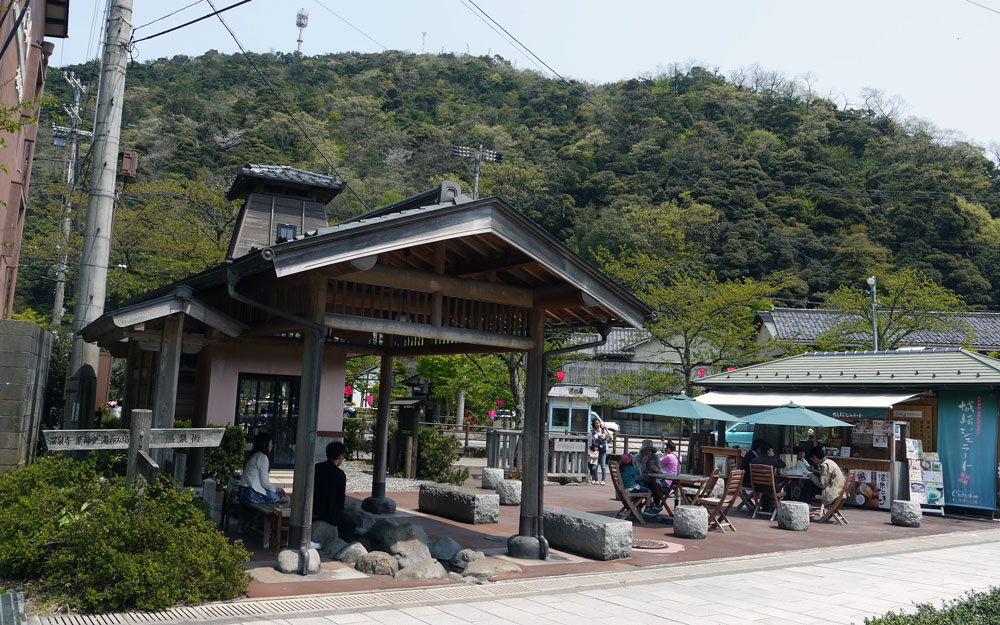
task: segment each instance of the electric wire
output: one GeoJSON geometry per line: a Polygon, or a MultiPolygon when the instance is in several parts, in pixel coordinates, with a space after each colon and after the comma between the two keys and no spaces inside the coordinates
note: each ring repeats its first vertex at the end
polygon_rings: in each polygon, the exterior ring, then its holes
{"type": "Polygon", "coordinates": [[[205,0],[195,0],[195,1],[185,6],[163,16],[139,26],[133,28],[133,33],[138,30],[172,16],[176,14],[203,2],[205,0]]]}
{"type": "Polygon", "coordinates": [[[137,40],[130,41],[129,46],[145,41],[170,33],[222,13],[229,10],[251,2],[253,0],[242,0],[217,11],[213,4],[209,2],[213,9],[213,12],[202,16],[166,30],[154,34],[137,40]]]}
{"type": "Polygon", "coordinates": [[[762,224],[731,204],[709,189],[696,178],[688,173],[659,150],[637,135],[610,112],[559,73],[486,12],[473,0],[460,0],[471,12],[470,3],[479,12],[506,34],[509,41],[527,54],[538,65],[548,71],[566,85],[604,117],[646,150],[658,156],[684,179],[692,185],[718,201],[723,206],[750,223],[762,233],[779,244],[818,266],[845,284],[859,289],[854,283],[838,272],[828,267],[821,261],[814,258],[791,244],[762,224]]]}
{"type": "Polygon", "coordinates": [[[382,48],[383,52],[389,49],[340,15],[335,12],[318,0],[314,0],[318,5],[339,19],[353,29],[377,45],[382,48]]]}
{"type": "Polygon", "coordinates": [[[995,9],[991,7],[981,4],[972,0],[966,0],[966,2],[989,11],[1000,14],[1000,10],[995,9]]]}
{"type": "MultiPolygon", "coordinates": [[[[345,186],[352,194],[367,210],[371,210],[370,206],[344,178],[339,172],[330,159],[322,150],[306,130],[276,89],[266,77],[254,61],[223,17],[217,11],[216,15],[228,32],[257,75],[276,99],[304,137],[324,160],[332,173],[342,180],[345,186]]],[[[212,0],[207,0],[210,6],[215,9],[212,0]]]]}

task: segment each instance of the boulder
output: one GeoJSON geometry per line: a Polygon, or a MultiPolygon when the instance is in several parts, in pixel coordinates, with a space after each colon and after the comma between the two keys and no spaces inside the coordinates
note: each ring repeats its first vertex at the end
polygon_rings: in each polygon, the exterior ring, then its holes
{"type": "Polygon", "coordinates": [[[517,480],[512,480],[504,479],[497,482],[496,491],[499,497],[499,501],[500,505],[520,505],[521,501],[521,481],[517,480]]]}
{"type": "Polygon", "coordinates": [[[461,545],[451,538],[446,536],[437,539],[429,544],[430,553],[432,558],[445,561],[450,562],[457,553],[462,550],[461,545]]]}
{"type": "Polygon", "coordinates": [[[492,468],[486,467],[482,469],[482,479],[481,488],[489,490],[495,490],[498,483],[503,480],[505,476],[503,468],[492,468]]]}
{"type": "Polygon", "coordinates": [[[776,514],[776,518],[779,528],[794,531],[804,531],[808,530],[810,521],[809,510],[809,505],[804,502],[781,501],[776,514]]]}
{"type": "MultiPolygon", "coordinates": [[[[303,571],[300,551],[293,549],[284,549],[279,552],[278,557],[277,569],[282,573],[291,574],[298,574],[303,571]]],[[[305,574],[314,574],[319,572],[321,559],[317,550],[313,549],[306,550],[305,574]]]]}
{"type": "Polygon", "coordinates": [[[371,575],[387,575],[394,576],[398,571],[398,564],[395,557],[387,553],[378,551],[374,551],[359,558],[355,565],[356,570],[371,575]]]}
{"type": "Polygon", "coordinates": [[[397,560],[400,569],[404,569],[414,565],[425,561],[432,560],[430,552],[426,543],[417,539],[410,539],[393,542],[386,551],[393,555],[397,560]]]}
{"type": "Polygon", "coordinates": [[[365,535],[376,522],[375,517],[371,513],[364,510],[357,506],[346,506],[343,512],[344,519],[350,521],[355,525],[355,535],[365,535]]]}
{"type": "Polygon", "coordinates": [[[484,553],[470,549],[463,549],[457,552],[450,561],[450,567],[455,571],[459,573],[463,573],[471,563],[486,558],[484,553]]]}
{"type": "Polygon", "coordinates": [[[396,503],[393,499],[386,497],[368,497],[362,501],[361,506],[363,510],[373,514],[395,514],[396,510],[396,503]]]}
{"type": "Polygon", "coordinates": [[[891,524],[906,527],[920,527],[922,519],[922,511],[919,503],[911,501],[899,500],[894,500],[891,505],[891,524]]]}
{"type": "Polygon", "coordinates": [[[379,548],[386,543],[384,539],[389,532],[393,532],[400,526],[395,520],[386,518],[387,519],[380,519],[374,523],[365,536],[371,542],[372,546],[379,548]]]}
{"type": "Polygon", "coordinates": [[[425,580],[442,579],[448,577],[448,573],[440,563],[434,559],[428,559],[423,561],[401,569],[396,575],[396,579],[409,580],[425,580]]]}
{"type": "Polygon", "coordinates": [[[336,557],[344,548],[348,546],[347,542],[339,538],[332,538],[323,543],[322,551],[332,557],[336,557]]]}
{"type": "Polygon", "coordinates": [[[330,524],[322,520],[317,520],[313,525],[311,531],[311,540],[322,545],[326,544],[328,540],[339,538],[338,530],[336,526],[330,524]]]}
{"type": "Polygon", "coordinates": [[[522,571],[521,567],[514,563],[504,559],[498,558],[481,558],[470,563],[462,573],[467,577],[471,576],[480,579],[487,579],[496,575],[504,573],[514,573],[522,571]]]}
{"type": "Polygon", "coordinates": [[[362,557],[370,552],[359,542],[353,542],[341,550],[335,557],[340,561],[349,564],[354,564],[362,557]]]}
{"type": "Polygon", "coordinates": [[[681,538],[700,539],[706,538],[708,533],[708,513],[707,508],[700,506],[681,505],[676,507],[674,517],[674,535],[681,538]]]}

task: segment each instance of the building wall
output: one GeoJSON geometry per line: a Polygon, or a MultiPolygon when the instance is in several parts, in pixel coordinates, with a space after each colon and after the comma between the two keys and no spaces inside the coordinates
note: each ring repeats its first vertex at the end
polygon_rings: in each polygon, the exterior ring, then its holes
{"type": "MultiPolygon", "coordinates": [[[[37,126],[31,123],[13,135],[3,133],[6,147],[0,150],[0,164],[6,171],[0,170],[0,198],[6,205],[0,204],[0,319],[11,318],[15,283],[20,251],[37,126]]],[[[0,61],[0,101],[9,108],[43,94],[48,55],[52,49],[52,44],[43,42],[45,19],[45,0],[35,0],[30,6],[15,36],[0,61]]],[[[6,40],[23,5],[23,0],[16,0],[0,28],[0,41],[6,40]]]]}
{"type": "Polygon", "coordinates": [[[51,347],[51,334],[36,324],[26,321],[0,320],[0,474],[12,468],[25,465],[33,459],[40,427],[44,393],[51,347]]]}

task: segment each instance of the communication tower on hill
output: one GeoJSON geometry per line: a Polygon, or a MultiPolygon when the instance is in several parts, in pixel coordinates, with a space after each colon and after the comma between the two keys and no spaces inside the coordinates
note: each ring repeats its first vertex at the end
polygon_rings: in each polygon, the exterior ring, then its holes
{"type": "Polygon", "coordinates": [[[308,14],[303,7],[299,11],[296,18],[296,25],[299,30],[299,34],[297,42],[298,46],[297,50],[300,54],[303,40],[302,36],[303,30],[307,27],[308,21],[308,14]]]}

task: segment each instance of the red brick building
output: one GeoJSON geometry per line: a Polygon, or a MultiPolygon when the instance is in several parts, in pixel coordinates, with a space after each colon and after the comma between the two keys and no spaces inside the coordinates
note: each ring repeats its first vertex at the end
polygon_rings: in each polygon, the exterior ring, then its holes
{"type": "MultiPolygon", "coordinates": [[[[8,110],[43,94],[48,59],[53,49],[53,43],[43,41],[44,37],[66,38],[70,0],[11,0],[0,14],[0,46],[5,46],[0,53],[0,102],[8,110]]],[[[14,133],[0,132],[4,145],[0,150],[0,213],[0,319],[11,318],[14,294],[37,126],[29,123],[14,133]]]]}

